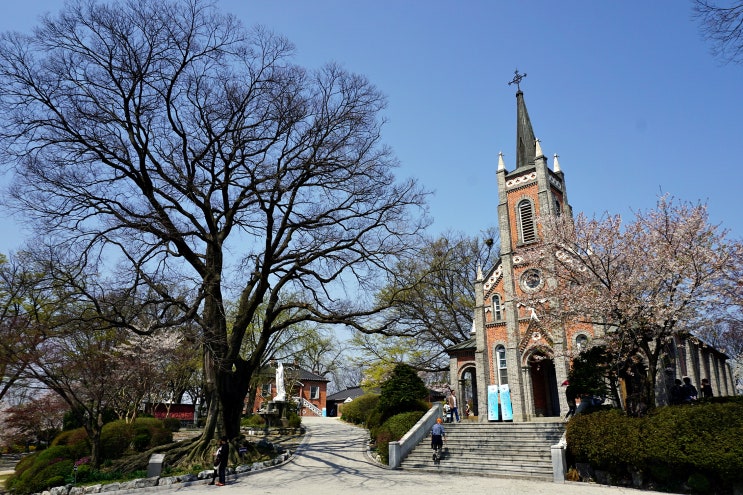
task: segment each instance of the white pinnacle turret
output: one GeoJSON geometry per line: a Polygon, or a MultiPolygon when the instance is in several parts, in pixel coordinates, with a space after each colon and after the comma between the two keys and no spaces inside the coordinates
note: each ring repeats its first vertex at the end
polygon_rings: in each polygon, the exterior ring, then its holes
{"type": "Polygon", "coordinates": [[[502,152],[499,153],[498,170],[497,168],[498,171],[505,170],[505,165],[502,152]]]}
{"type": "Polygon", "coordinates": [[[554,154],[553,165],[553,171],[556,172],[561,172],[561,171],[558,159],[558,155],[556,154],[554,154]]]}
{"type": "Polygon", "coordinates": [[[541,148],[540,141],[539,139],[536,139],[535,144],[536,152],[535,154],[535,158],[539,158],[544,156],[541,148]]]}

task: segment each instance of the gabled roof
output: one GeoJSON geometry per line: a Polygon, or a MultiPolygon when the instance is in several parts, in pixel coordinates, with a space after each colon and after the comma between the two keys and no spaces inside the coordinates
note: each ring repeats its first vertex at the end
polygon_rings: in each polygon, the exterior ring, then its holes
{"type": "Polygon", "coordinates": [[[469,350],[476,350],[476,342],[474,337],[469,339],[462,342],[446,348],[446,352],[458,351],[469,350]]]}
{"type": "Polygon", "coordinates": [[[352,400],[361,396],[366,392],[360,387],[352,387],[327,396],[326,401],[344,401],[349,399],[352,400]]]}
{"type": "MultiPolygon", "coordinates": [[[[286,373],[291,373],[291,377],[300,381],[330,382],[330,380],[318,374],[302,368],[292,363],[283,363],[284,367],[286,373]]],[[[260,368],[259,375],[267,377],[275,378],[276,371],[276,367],[269,365],[267,365],[260,368]]]]}
{"type": "MultiPolygon", "coordinates": [[[[329,382],[330,380],[318,374],[297,367],[298,374],[297,378],[301,381],[316,381],[329,382]]],[[[292,367],[292,370],[296,369],[292,367]]]]}

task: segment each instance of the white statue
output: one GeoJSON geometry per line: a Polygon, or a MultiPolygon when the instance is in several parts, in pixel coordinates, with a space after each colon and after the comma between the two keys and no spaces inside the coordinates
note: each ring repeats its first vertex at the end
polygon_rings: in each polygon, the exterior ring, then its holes
{"type": "Polygon", "coordinates": [[[276,373],[276,386],[277,392],[274,398],[275,401],[286,401],[286,396],[284,380],[284,370],[283,365],[280,361],[277,366],[276,373]]]}

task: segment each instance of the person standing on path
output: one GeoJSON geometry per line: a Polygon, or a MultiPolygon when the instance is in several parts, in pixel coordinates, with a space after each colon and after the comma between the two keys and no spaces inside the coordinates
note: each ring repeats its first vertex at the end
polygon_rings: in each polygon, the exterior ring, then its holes
{"type": "Polygon", "coordinates": [[[229,444],[226,436],[222,436],[219,441],[219,446],[215,454],[214,463],[214,470],[211,482],[208,484],[213,485],[215,484],[215,478],[220,478],[216,484],[218,486],[224,486],[226,477],[226,468],[229,456],[229,444]]]}
{"type": "Polygon", "coordinates": [[[455,418],[456,422],[460,422],[460,417],[458,411],[457,398],[455,394],[455,390],[452,389],[448,399],[448,401],[451,411],[452,417],[455,418]]]}

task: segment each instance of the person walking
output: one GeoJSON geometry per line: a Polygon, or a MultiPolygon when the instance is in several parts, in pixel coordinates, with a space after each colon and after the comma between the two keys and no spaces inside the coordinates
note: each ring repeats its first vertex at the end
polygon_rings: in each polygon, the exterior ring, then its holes
{"type": "Polygon", "coordinates": [[[443,443],[445,439],[445,430],[442,424],[442,419],[438,417],[436,422],[433,426],[431,432],[431,447],[433,451],[433,460],[436,461],[438,456],[443,448],[443,443]]]}
{"type": "Polygon", "coordinates": [[[458,411],[458,407],[457,398],[455,394],[455,390],[452,389],[448,399],[449,404],[451,411],[452,417],[455,418],[456,422],[460,422],[460,417],[458,411]]]}
{"type": "Polygon", "coordinates": [[[215,480],[218,476],[218,481],[215,486],[224,486],[226,477],[226,468],[229,456],[229,445],[227,437],[224,436],[219,439],[219,445],[215,453],[214,462],[214,470],[211,482],[208,484],[213,485],[215,484],[215,480]]]}
{"type": "Polygon", "coordinates": [[[568,405],[568,410],[565,417],[565,422],[570,418],[568,417],[575,415],[577,407],[576,403],[577,395],[577,390],[574,386],[570,385],[569,381],[565,380],[561,385],[566,386],[565,391],[566,400],[568,405]]]}

